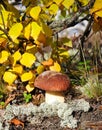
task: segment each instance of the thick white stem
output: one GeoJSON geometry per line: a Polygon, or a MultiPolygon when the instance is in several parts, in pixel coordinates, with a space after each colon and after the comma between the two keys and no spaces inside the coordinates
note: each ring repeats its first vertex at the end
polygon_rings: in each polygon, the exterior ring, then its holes
{"type": "Polygon", "coordinates": [[[61,92],[56,92],[50,91],[46,91],[45,97],[45,101],[46,103],[51,104],[55,102],[64,102],[64,94],[61,92]]]}

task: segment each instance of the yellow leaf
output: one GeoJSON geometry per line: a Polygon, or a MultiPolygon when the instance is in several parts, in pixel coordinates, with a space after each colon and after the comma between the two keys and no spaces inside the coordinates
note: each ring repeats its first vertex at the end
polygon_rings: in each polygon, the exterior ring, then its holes
{"type": "Polygon", "coordinates": [[[54,4],[51,4],[50,8],[49,6],[49,10],[50,14],[55,15],[58,11],[59,7],[58,9],[58,5],[54,4]]]}
{"type": "Polygon", "coordinates": [[[68,9],[74,4],[74,0],[64,0],[62,3],[63,6],[68,9]]]}
{"type": "Polygon", "coordinates": [[[34,89],[34,85],[30,84],[27,84],[26,86],[26,90],[29,92],[33,91],[34,89]]]}
{"type": "Polygon", "coordinates": [[[31,24],[28,24],[24,29],[24,35],[26,39],[27,37],[28,41],[31,33],[31,24]]]}
{"type": "Polygon", "coordinates": [[[63,52],[62,52],[58,55],[63,56],[64,56],[68,58],[70,56],[68,52],[69,51],[65,51],[63,52]]]}
{"type": "Polygon", "coordinates": [[[13,72],[14,72],[18,74],[22,74],[23,70],[23,69],[22,65],[16,64],[13,68],[13,72]]]}
{"type": "Polygon", "coordinates": [[[15,65],[17,61],[19,61],[21,57],[21,53],[19,51],[18,49],[10,58],[12,59],[10,59],[13,66],[15,65]]]}
{"type": "Polygon", "coordinates": [[[22,57],[20,61],[21,64],[25,66],[30,68],[33,64],[35,62],[36,58],[33,54],[26,52],[22,55],[22,57]]]}
{"type": "Polygon", "coordinates": [[[13,55],[13,56],[16,61],[20,60],[21,56],[21,53],[18,51],[20,50],[16,51],[13,55]]]}
{"type": "Polygon", "coordinates": [[[38,74],[42,73],[44,70],[44,66],[43,65],[39,65],[36,70],[38,74]]]}
{"type": "Polygon", "coordinates": [[[51,69],[49,70],[60,72],[61,70],[61,68],[59,64],[57,63],[59,62],[54,62],[54,65],[49,67],[51,69]]]}
{"type": "MultiPolygon", "coordinates": [[[[0,26],[4,24],[3,23],[4,20],[5,26],[7,26],[8,20],[8,18],[11,14],[11,12],[5,10],[1,10],[3,11],[0,10],[1,11],[2,15],[2,16],[0,14],[0,26]],[[2,22],[2,17],[3,15],[3,20],[2,22]]],[[[2,27],[3,27],[4,26],[2,26],[2,27]]]]}
{"type": "Polygon", "coordinates": [[[52,0],[58,5],[64,0],[52,0]]]}
{"type": "Polygon", "coordinates": [[[10,71],[6,71],[3,76],[4,81],[8,83],[10,86],[16,79],[17,77],[18,76],[10,71]]]}
{"type": "MultiPolygon", "coordinates": [[[[95,0],[94,6],[90,9],[90,12],[91,14],[102,11],[102,0],[95,0]]],[[[102,15],[100,16],[101,18],[102,16],[102,15]]]]}
{"type": "Polygon", "coordinates": [[[41,27],[36,23],[38,22],[32,22],[31,25],[31,35],[35,41],[36,40],[37,40],[38,37],[41,31],[41,27]]]}
{"type": "Polygon", "coordinates": [[[3,51],[0,52],[0,64],[1,64],[7,61],[7,60],[9,56],[9,55],[8,51],[3,50],[3,51]]]}
{"type": "Polygon", "coordinates": [[[30,12],[30,16],[35,20],[38,20],[40,12],[41,12],[41,7],[40,6],[36,6],[32,8],[30,12]]]}
{"type": "Polygon", "coordinates": [[[77,0],[82,3],[83,6],[87,5],[89,2],[89,0],[77,0]]]}
{"type": "Polygon", "coordinates": [[[9,32],[8,32],[10,37],[11,37],[14,42],[19,35],[20,35],[23,28],[22,24],[21,23],[17,23],[15,24],[10,28],[9,32]]]}
{"type": "Polygon", "coordinates": [[[35,54],[37,50],[37,49],[36,45],[32,44],[27,44],[26,48],[26,52],[33,54],[35,54]]]}
{"type": "Polygon", "coordinates": [[[70,47],[72,47],[72,41],[70,39],[66,38],[62,38],[61,41],[62,39],[63,45],[70,47]]]}
{"type": "Polygon", "coordinates": [[[21,75],[21,81],[23,82],[31,80],[33,78],[33,74],[30,70],[29,72],[26,72],[21,75]]]}
{"type": "Polygon", "coordinates": [[[97,16],[102,18],[102,7],[100,10],[95,12],[95,13],[97,16]]]}

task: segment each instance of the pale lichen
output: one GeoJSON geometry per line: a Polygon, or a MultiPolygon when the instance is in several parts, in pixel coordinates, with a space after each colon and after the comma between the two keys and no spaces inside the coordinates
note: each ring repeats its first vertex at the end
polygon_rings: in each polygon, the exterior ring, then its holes
{"type": "MultiPolygon", "coordinates": [[[[62,127],[68,127],[72,129],[72,128],[76,128],[77,126],[77,122],[78,122],[73,115],[74,110],[75,111],[79,111],[81,110],[85,112],[89,110],[90,106],[88,102],[83,99],[80,99],[76,100],[70,101],[67,103],[62,103],[56,102],[52,104],[43,103],[39,106],[34,105],[31,103],[24,105],[8,105],[5,111],[3,118],[4,121],[5,119],[7,123],[9,121],[16,116],[23,115],[27,114],[27,120],[30,120],[28,121],[34,124],[34,122],[37,123],[35,122],[40,122],[40,120],[44,117],[58,116],[61,120],[60,125],[62,127]],[[33,114],[33,118],[32,116],[33,114]]],[[[1,124],[0,126],[1,128],[1,124]]]]}

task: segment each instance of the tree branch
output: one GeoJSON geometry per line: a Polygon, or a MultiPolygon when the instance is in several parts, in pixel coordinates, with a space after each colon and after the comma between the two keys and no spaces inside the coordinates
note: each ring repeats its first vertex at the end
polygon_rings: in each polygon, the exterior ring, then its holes
{"type": "MultiPolygon", "coordinates": [[[[90,0],[90,2],[85,6],[79,6],[78,4],[78,9],[77,14],[76,12],[74,16],[71,17],[73,18],[67,18],[63,21],[53,21],[50,25],[49,23],[49,27],[53,30],[53,34],[56,34],[67,28],[75,25],[79,23],[84,20],[89,20],[91,15],[89,14],[84,17],[85,18],[79,19],[80,15],[90,9],[94,4],[95,0],[90,0]]],[[[78,0],[75,1],[78,2],[78,0]]]]}

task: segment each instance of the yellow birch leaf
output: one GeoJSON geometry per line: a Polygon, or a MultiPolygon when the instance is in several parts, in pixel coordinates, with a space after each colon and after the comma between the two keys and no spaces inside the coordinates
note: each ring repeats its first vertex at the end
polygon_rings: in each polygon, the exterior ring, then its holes
{"type": "Polygon", "coordinates": [[[68,57],[70,56],[68,52],[69,51],[63,51],[65,52],[62,52],[58,55],[65,57],[69,58],[68,57]]]}
{"type": "Polygon", "coordinates": [[[39,17],[39,15],[41,11],[41,7],[40,6],[36,6],[32,8],[30,12],[30,16],[35,20],[37,21],[39,17]]]}
{"type": "Polygon", "coordinates": [[[90,13],[93,14],[91,13],[96,13],[98,11],[102,10],[102,0],[95,0],[94,6],[90,9],[90,13]]]}
{"type": "Polygon", "coordinates": [[[82,3],[83,6],[87,5],[89,2],[89,0],[77,0],[82,3]]]}
{"type": "Polygon", "coordinates": [[[20,60],[21,56],[21,54],[18,49],[13,55],[13,57],[16,61],[20,60]]]}
{"type": "Polygon", "coordinates": [[[54,15],[58,12],[58,8],[59,9],[57,4],[51,4],[51,6],[49,8],[49,12],[50,14],[54,15]]]}
{"type": "Polygon", "coordinates": [[[43,65],[39,65],[36,70],[38,74],[42,73],[44,70],[44,66],[43,65]]]}
{"type": "Polygon", "coordinates": [[[37,40],[38,37],[41,31],[41,27],[36,23],[38,22],[32,22],[31,25],[31,35],[35,41],[36,40],[37,40]]]}
{"type": "Polygon", "coordinates": [[[14,42],[19,35],[20,35],[23,28],[22,24],[21,23],[17,23],[13,25],[10,29],[8,33],[10,37],[11,37],[14,42]]]}
{"type": "Polygon", "coordinates": [[[61,70],[61,68],[59,64],[57,63],[59,62],[54,62],[54,65],[49,67],[51,69],[49,70],[60,72],[61,70]]]}
{"type": "Polygon", "coordinates": [[[33,74],[30,70],[29,72],[26,72],[21,75],[21,81],[23,82],[31,80],[33,78],[33,74]]]}
{"type": "Polygon", "coordinates": [[[98,12],[97,10],[95,14],[97,15],[97,16],[102,18],[102,7],[98,12]]]}
{"type": "Polygon", "coordinates": [[[22,55],[22,57],[20,61],[21,64],[25,66],[30,68],[33,64],[35,62],[36,58],[33,54],[26,52],[22,55]]]}
{"type": "Polygon", "coordinates": [[[26,86],[26,90],[29,92],[33,91],[34,89],[34,85],[30,84],[27,84],[26,86]]]}
{"type": "Polygon", "coordinates": [[[12,13],[3,9],[2,11],[0,10],[2,14],[2,16],[0,14],[0,26],[3,25],[3,22],[4,20],[5,26],[7,26],[8,20],[8,18],[12,13]],[[2,22],[2,17],[3,15],[3,20],[2,22]]]}
{"type": "Polygon", "coordinates": [[[68,9],[74,4],[74,0],[64,0],[62,3],[63,6],[68,9]]]}
{"type": "Polygon", "coordinates": [[[21,53],[19,51],[18,49],[10,58],[12,59],[10,59],[13,66],[15,65],[17,61],[19,61],[21,57],[21,53]]]}
{"type": "Polygon", "coordinates": [[[22,65],[16,64],[13,68],[13,72],[14,72],[18,74],[22,74],[23,70],[23,69],[22,65]]]}
{"type": "Polygon", "coordinates": [[[31,24],[28,24],[24,29],[24,34],[25,38],[29,40],[29,39],[31,32],[31,24]]]}
{"type": "Polygon", "coordinates": [[[0,64],[1,64],[7,61],[7,60],[9,56],[9,55],[8,51],[3,50],[3,51],[0,52],[0,64]]]}
{"type": "Polygon", "coordinates": [[[52,0],[58,5],[64,0],[52,0]]]}
{"type": "Polygon", "coordinates": [[[17,76],[17,75],[10,71],[6,71],[3,76],[3,80],[6,82],[10,85],[16,80],[17,76]]]}
{"type": "Polygon", "coordinates": [[[70,47],[72,47],[72,41],[70,39],[66,38],[62,38],[63,44],[64,45],[70,47]]]}
{"type": "Polygon", "coordinates": [[[33,54],[35,54],[37,50],[37,46],[33,44],[27,44],[26,47],[26,52],[33,54]]]}

